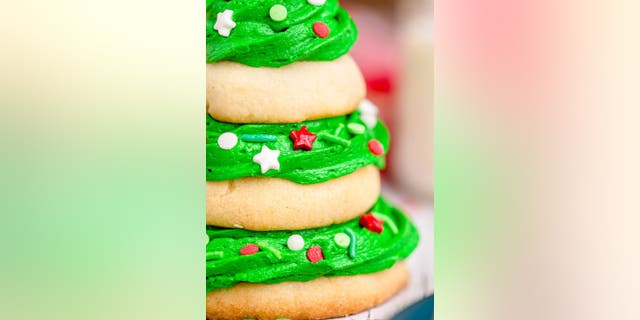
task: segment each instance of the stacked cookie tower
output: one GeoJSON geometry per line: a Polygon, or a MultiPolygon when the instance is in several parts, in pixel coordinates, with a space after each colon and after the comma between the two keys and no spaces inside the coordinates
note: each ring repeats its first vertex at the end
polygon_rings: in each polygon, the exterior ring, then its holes
{"type": "Polygon", "coordinates": [[[208,241],[206,249],[207,317],[211,319],[319,319],[348,315],[375,306],[406,285],[408,274],[401,261],[415,249],[418,239],[417,231],[408,218],[380,197],[380,178],[378,169],[383,167],[389,143],[388,130],[378,121],[376,107],[366,100],[364,82],[358,67],[347,53],[357,38],[356,26],[336,0],[207,0],[207,229],[208,241]]]}

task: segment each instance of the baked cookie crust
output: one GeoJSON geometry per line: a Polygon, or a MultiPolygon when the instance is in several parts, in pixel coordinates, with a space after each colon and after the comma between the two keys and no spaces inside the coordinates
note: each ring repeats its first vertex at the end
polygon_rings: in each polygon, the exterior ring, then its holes
{"type": "Polygon", "coordinates": [[[366,89],[363,77],[357,65],[348,54],[333,61],[300,61],[280,68],[258,67],[250,67],[239,63],[227,61],[207,64],[206,69],[207,83],[206,87],[207,111],[215,120],[234,123],[293,123],[337,116],[353,112],[365,97],[366,89]]]}
{"type": "Polygon", "coordinates": [[[229,289],[214,290],[207,295],[206,310],[208,320],[230,320],[251,318],[257,320],[269,320],[281,318],[286,318],[291,320],[314,319],[324,319],[354,314],[380,304],[406,286],[408,279],[408,270],[402,261],[395,264],[392,268],[376,273],[351,276],[327,277],[322,277],[306,282],[287,282],[272,284],[241,283],[229,289]]]}
{"type": "Polygon", "coordinates": [[[380,191],[380,173],[374,165],[368,165],[348,175],[321,183],[305,185],[295,183],[288,180],[277,178],[249,177],[225,181],[206,181],[206,224],[215,226],[230,228],[240,228],[257,231],[310,229],[348,221],[366,212],[377,201],[380,191]]]}

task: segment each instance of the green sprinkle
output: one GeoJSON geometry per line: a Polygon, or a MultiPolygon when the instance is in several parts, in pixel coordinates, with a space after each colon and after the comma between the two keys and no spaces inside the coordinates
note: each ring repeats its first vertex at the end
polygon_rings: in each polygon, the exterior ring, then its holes
{"type": "Polygon", "coordinates": [[[334,132],[334,135],[339,136],[342,131],[344,127],[344,124],[342,123],[341,122],[334,132]]]}
{"type": "Polygon", "coordinates": [[[349,235],[350,240],[349,251],[348,253],[349,255],[352,259],[356,257],[356,237],[355,233],[352,229],[348,228],[345,228],[345,232],[349,235]]]}
{"type": "Polygon", "coordinates": [[[347,248],[349,245],[351,241],[351,240],[347,234],[340,232],[342,233],[338,233],[334,236],[334,240],[339,247],[343,248],[347,248]]]}
{"type": "Polygon", "coordinates": [[[272,142],[277,140],[277,138],[275,135],[261,134],[242,134],[240,139],[246,142],[272,142]]]}
{"type": "Polygon", "coordinates": [[[366,129],[365,129],[364,125],[357,123],[349,123],[347,126],[348,130],[353,134],[359,135],[364,133],[366,129]]]}
{"type": "Polygon", "coordinates": [[[215,260],[220,259],[224,257],[224,252],[220,251],[213,251],[211,252],[207,252],[206,255],[206,260],[215,260]]]}
{"type": "Polygon", "coordinates": [[[275,320],[291,320],[288,318],[278,318],[275,320]]]}
{"type": "Polygon", "coordinates": [[[286,19],[287,15],[287,9],[283,5],[277,4],[273,6],[272,6],[269,12],[271,18],[275,21],[282,21],[286,19]]]}
{"type": "Polygon", "coordinates": [[[282,259],[282,256],[280,251],[269,245],[265,242],[261,241],[257,243],[260,248],[271,253],[278,259],[282,259]]]}
{"type": "Polygon", "coordinates": [[[384,221],[388,226],[391,230],[393,234],[397,234],[398,233],[398,229],[396,225],[391,218],[384,214],[380,213],[374,212],[374,216],[375,216],[384,221]]]}
{"type": "Polygon", "coordinates": [[[348,140],[343,138],[323,132],[319,133],[319,136],[328,141],[345,146],[346,147],[350,146],[351,142],[351,141],[348,140]]]}

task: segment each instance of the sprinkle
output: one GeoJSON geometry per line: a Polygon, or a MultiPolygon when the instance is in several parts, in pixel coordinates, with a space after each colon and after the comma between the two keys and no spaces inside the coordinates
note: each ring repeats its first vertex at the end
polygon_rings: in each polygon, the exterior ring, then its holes
{"type": "Polygon", "coordinates": [[[226,132],[221,135],[218,138],[217,142],[220,148],[225,150],[229,150],[233,148],[237,145],[238,141],[238,137],[234,133],[228,132],[226,132]]]}
{"type": "Polygon", "coordinates": [[[208,234],[205,233],[205,237],[207,245],[210,241],[210,238],[208,234]]]}
{"type": "Polygon", "coordinates": [[[362,124],[356,123],[349,123],[347,126],[349,131],[353,134],[358,134],[356,135],[362,134],[365,132],[365,128],[362,124]]]}
{"type": "Polygon", "coordinates": [[[375,128],[378,122],[378,119],[376,115],[368,114],[361,114],[360,117],[361,120],[371,129],[375,128]]]}
{"type": "Polygon", "coordinates": [[[325,132],[321,132],[320,134],[319,132],[319,136],[324,139],[331,142],[342,145],[346,147],[350,146],[351,142],[351,141],[325,132]]]}
{"type": "Polygon", "coordinates": [[[259,247],[273,254],[277,259],[281,259],[282,257],[281,252],[273,247],[267,244],[266,242],[261,241],[259,242],[258,243],[259,247]]]}
{"type": "Polygon", "coordinates": [[[210,252],[206,252],[206,260],[213,260],[220,259],[224,257],[224,252],[220,251],[214,251],[210,252]]]}
{"type": "Polygon", "coordinates": [[[351,240],[347,234],[341,232],[334,235],[334,240],[338,246],[342,248],[346,248],[350,246],[351,240]]]}
{"type": "Polygon", "coordinates": [[[305,244],[303,237],[297,234],[294,234],[289,237],[287,241],[287,246],[290,250],[294,251],[298,251],[303,249],[305,244]]]}
{"type": "Polygon", "coordinates": [[[326,0],[307,0],[308,3],[315,6],[320,6],[325,4],[326,0]]]}
{"type": "Polygon", "coordinates": [[[259,251],[259,247],[255,244],[247,244],[249,245],[245,245],[240,251],[240,255],[251,255],[256,253],[259,251]]]}
{"type": "Polygon", "coordinates": [[[260,142],[258,143],[265,142],[272,142],[277,140],[277,138],[275,135],[261,134],[242,134],[240,139],[246,142],[260,142]]]}
{"type": "Polygon", "coordinates": [[[360,225],[364,227],[368,230],[375,233],[380,234],[383,230],[383,221],[375,217],[372,213],[367,213],[369,214],[364,214],[360,217],[359,222],[360,225]]]}
{"type": "Polygon", "coordinates": [[[218,31],[219,35],[224,37],[228,37],[232,29],[236,27],[236,23],[234,22],[232,17],[234,12],[231,10],[226,10],[217,14],[217,18],[214,26],[214,30],[218,31]]]}
{"type": "Polygon", "coordinates": [[[312,133],[308,131],[307,127],[303,125],[299,130],[291,130],[289,137],[293,142],[293,146],[294,150],[304,150],[309,151],[313,149],[313,144],[317,138],[317,135],[312,133]]]}
{"type": "Polygon", "coordinates": [[[361,113],[362,114],[373,115],[377,116],[379,112],[378,108],[371,101],[367,99],[363,99],[360,103],[358,109],[361,113]]]}
{"type": "Polygon", "coordinates": [[[345,232],[349,235],[350,240],[349,251],[348,253],[349,255],[352,259],[356,257],[356,236],[354,231],[350,228],[345,228],[345,232]]]}
{"type": "Polygon", "coordinates": [[[321,248],[317,246],[311,246],[307,251],[306,255],[308,260],[313,263],[317,263],[319,261],[324,259],[323,253],[321,248]]]}
{"type": "Polygon", "coordinates": [[[384,153],[384,147],[378,140],[374,139],[373,139],[368,142],[368,147],[371,153],[377,156],[383,155],[384,153]]]}
{"type": "Polygon", "coordinates": [[[398,229],[397,226],[392,219],[388,216],[384,214],[380,213],[374,213],[374,215],[383,221],[388,225],[394,235],[398,233],[398,229]]]}
{"type": "Polygon", "coordinates": [[[272,20],[277,21],[277,22],[285,20],[287,16],[287,9],[283,5],[277,4],[273,6],[272,6],[269,12],[269,14],[272,20]]]}
{"type": "Polygon", "coordinates": [[[338,127],[334,132],[334,135],[339,136],[342,131],[344,127],[344,124],[340,123],[338,127]]]}
{"type": "Polygon", "coordinates": [[[316,35],[321,38],[325,38],[329,36],[330,32],[328,27],[325,23],[321,22],[315,22],[313,25],[313,30],[316,35]]]}
{"type": "Polygon", "coordinates": [[[278,158],[280,154],[280,150],[270,150],[267,146],[263,145],[260,153],[256,154],[253,158],[253,162],[260,165],[262,175],[268,171],[272,169],[280,171],[280,164],[278,158]]]}
{"type": "Polygon", "coordinates": [[[377,121],[378,109],[369,99],[365,99],[361,101],[359,106],[360,116],[361,120],[370,128],[374,128],[377,124],[378,120],[377,121]]]}

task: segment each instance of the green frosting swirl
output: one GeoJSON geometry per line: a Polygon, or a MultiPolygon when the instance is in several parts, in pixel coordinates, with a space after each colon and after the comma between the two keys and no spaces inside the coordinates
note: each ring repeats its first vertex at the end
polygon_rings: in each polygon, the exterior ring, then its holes
{"type": "Polygon", "coordinates": [[[323,61],[333,60],[347,53],[357,39],[357,29],[347,12],[340,7],[337,0],[327,0],[325,4],[320,6],[311,5],[305,0],[234,0],[230,1],[220,0],[207,0],[207,63],[228,60],[237,62],[254,67],[280,67],[300,60],[323,61]],[[214,28],[218,13],[233,10],[233,20],[236,24],[227,37],[221,36],[214,28]],[[289,11],[285,20],[277,22],[271,19],[269,13],[271,7],[277,4],[283,5],[289,11]],[[312,25],[316,22],[323,22],[329,27],[329,37],[321,38],[314,33],[312,25]]]}
{"type": "Polygon", "coordinates": [[[212,181],[228,180],[251,176],[283,178],[301,184],[310,184],[322,182],[349,174],[362,167],[373,164],[380,168],[385,166],[384,155],[373,155],[367,144],[373,139],[377,140],[383,145],[385,154],[389,146],[389,134],[387,129],[379,120],[373,128],[368,128],[361,119],[360,111],[348,115],[290,124],[236,124],[220,122],[207,115],[206,131],[207,139],[206,154],[207,180],[212,181]],[[263,145],[271,149],[280,151],[279,161],[280,170],[269,170],[263,174],[260,165],[252,161],[253,157],[260,152],[263,145]],[[292,130],[299,130],[304,124],[311,133],[318,135],[310,151],[293,149],[293,143],[289,136],[292,130]],[[225,132],[234,133],[238,138],[238,144],[230,150],[223,150],[218,143],[218,138],[225,132]],[[276,140],[268,142],[251,142],[245,141],[247,137],[256,135],[269,136],[276,140]],[[361,128],[363,133],[354,133],[353,127],[361,128]]]}
{"type": "Polygon", "coordinates": [[[405,215],[381,197],[371,210],[375,216],[383,220],[383,230],[379,235],[359,225],[359,217],[345,223],[312,229],[293,231],[276,231],[260,232],[237,229],[227,229],[207,226],[207,234],[210,239],[206,247],[207,258],[206,267],[206,281],[207,293],[213,290],[231,287],[240,282],[265,283],[277,283],[287,281],[307,281],[323,276],[344,276],[373,273],[387,269],[394,265],[397,261],[408,257],[418,244],[419,237],[417,229],[405,215]],[[287,239],[294,234],[298,234],[305,240],[303,250],[293,251],[287,247],[287,239]],[[324,259],[312,264],[307,258],[307,250],[313,246],[321,247],[324,259]],[[334,238],[336,234],[352,232],[355,238],[346,248],[338,245],[334,238]],[[239,255],[240,250],[247,244],[257,244],[260,251],[251,255],[239,255]]]}

